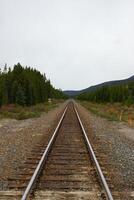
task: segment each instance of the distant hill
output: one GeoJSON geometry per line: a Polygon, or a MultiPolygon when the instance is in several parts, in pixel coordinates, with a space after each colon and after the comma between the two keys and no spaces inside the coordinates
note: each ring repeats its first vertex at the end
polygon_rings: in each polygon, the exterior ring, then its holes
{"type": "Polygon", "coordinates": [[[69,90],[63,91],[64,93],[65,94],[72,97],[75,96],[76,96],[82,93],[95,91],[97,89],[101,88],[103,86],[111,86],[125,84],[131,82],[133,82],[134,80],[134,75],[130,77],[131,78],[120,80],[110,81],[99,84],[92,86],[89,87],[85,89],[81,90],[69,90]]]}

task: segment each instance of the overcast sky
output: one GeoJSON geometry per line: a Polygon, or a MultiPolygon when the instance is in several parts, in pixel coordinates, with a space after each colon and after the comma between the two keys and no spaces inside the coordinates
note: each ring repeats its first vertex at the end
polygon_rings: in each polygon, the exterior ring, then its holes
{"type": "Polygon", "coordinates": [[[0,66],[3,66],[6,62],[10,67],[19,62],[24,65],[35,67],[43,73],[45,72],[48,78],[50,78],[55,87],[63,89],[80,89],[109,80],[122,79],[130,76],[134,74],[134,0],[0,0],[0,66]]]}

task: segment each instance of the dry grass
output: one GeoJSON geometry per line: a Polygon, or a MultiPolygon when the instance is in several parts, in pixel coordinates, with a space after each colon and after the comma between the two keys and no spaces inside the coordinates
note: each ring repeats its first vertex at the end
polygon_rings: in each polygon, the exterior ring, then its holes
{"type": "Polygon", "coordinates": [[[99,116],[107,118],[110,120],[118,121],[122,121],[127,122],[130,126],[134,126],[134,104],[130,106],[124,105],[120,103],[116,103],[112,104],[109,103],[105,104],[100,104],[89,102],[84,101],[79,103],[83,104],[82,105],[95,114],[97,114],[99,116]]]}
{"type": "Polygon", "coordinates": [[[26,106],[24,107],[16,105],[7,105],[3,106],[0,110],[0,119],[5,118],[11,118],[20,120],[25,119],[39,117],[43,112],[47,112],[55,107],[59,105],[59,103],[64,102],[61,100],[54,100],[50,103],[47,102],[39,104],[33,106],[27,107],[26,106]]]}

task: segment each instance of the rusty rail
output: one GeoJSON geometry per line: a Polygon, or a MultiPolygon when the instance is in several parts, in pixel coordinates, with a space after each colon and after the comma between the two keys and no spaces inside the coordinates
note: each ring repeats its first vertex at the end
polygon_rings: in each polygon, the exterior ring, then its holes
{"type": "Polygon", "coordinates": [[[85,130],[79,115],[77,110],[78,109],[74,108],[78,119],[80,125],[83,133],[84,138],[88,148],[88,150],[94,162],[99,176],[102,183],[104,189],[106,193],[106,195],[108,199],[109,200],[113,200],[113,198],[110,190],[107,183],[102,171],[100,166],[98,162],[92,147],[90,142],[88,138],[85,130]]]}
{"type": "MultiPolygon", "coordinates": [[[[27,198],[30,194],[36,181],[37,180],[44,165],[48,157],[48,155],[50,151],[51,150],[56,137],[57,137],[58,131],[61,126],[63,120],[68,108],[68,106],[67,106],[64,111],[60,120],[49,142],[38,164],[25,190],[21,199],[22,200],[26,200],[27,198]]],[[[106,195],[108,200],[113,200],[113,198],[110,190],[103,174],[101,169],[94,152],[89,140],[87,136],[86,132],[82,123],[80,117],[76,108],[75,106],[74,108],[75,112],[79,123],[83,134],[86,145],[88,149],[88,151],[91,157],[94,162],[98,175],[100,179],[106,195]]]]}
{"type": "Polygon", "coordinates": [[[33,175],[32,176],[22,197],[21,200],[26,200],[28,196],[29,196],[33,186],[37,179],[39,175],[43,165],[45,162],[47,158],[48,154],[49,153],[55,139],[58,131],[60,127],[66,113],[68,107],[66,107],[60,120],[50,140],[41,158],[39,163],[36,168],[33,175]]]}

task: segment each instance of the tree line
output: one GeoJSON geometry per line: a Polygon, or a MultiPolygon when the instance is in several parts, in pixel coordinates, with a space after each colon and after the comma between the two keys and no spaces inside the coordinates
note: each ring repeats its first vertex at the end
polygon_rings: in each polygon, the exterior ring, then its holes
{"type": "Polygon", "coordinates": [[[89,93],[84,93],[80,94],[77,98],[80,100],[85,100],[100,103],[111,102],[111,103],[115,102],[119,102],[127,104],[133,104],[134,102],[134,82],[129,82],[131,83],[121,85],[111,86],[104,86],[89,93]]]}
{"type": "Polygon", "coordinates": [[[15,65],[14,65],[13,69],[9,68],[8,69],[6,64],[3,71],[0,70],[0,106],[4,104],[16,104],[30,106],[38,103],[42,103],[48,100],[48,98],[57,98],[55,99],[65,98],[65,96],[62,91],[54,88],[51,83],[50,80],[47,80],[46,76],[35,69],[28,67],[24,67],[19,63],[15,65]]]}

